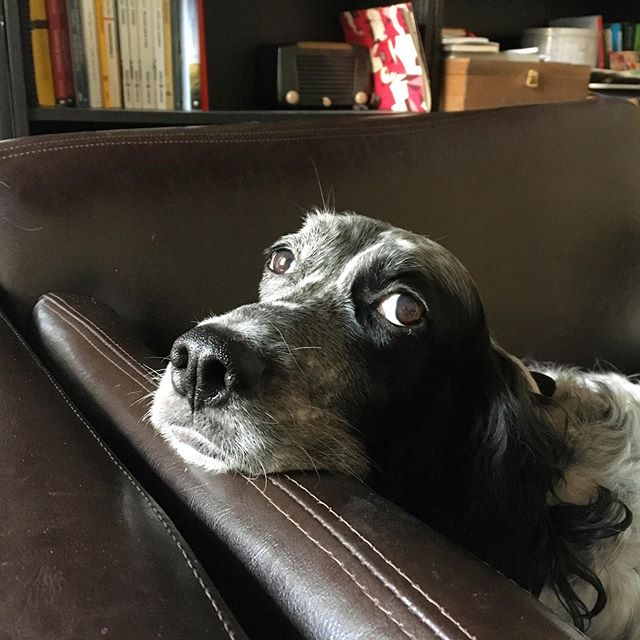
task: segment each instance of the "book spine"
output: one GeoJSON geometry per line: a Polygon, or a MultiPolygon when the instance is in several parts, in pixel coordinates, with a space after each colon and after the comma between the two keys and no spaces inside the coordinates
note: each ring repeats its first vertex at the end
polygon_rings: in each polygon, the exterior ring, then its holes
{"type": "Polygon", "coordinates": [[[146,109],[156,107],[153,74],[153,57],[154,55],[152,33],[152,0],[140,0],[139,5],[139,17],[138,28],[141,77],[142,107],[146,109]]]}
{"type": "Polygon", "coordinates": [[[128,109],[134,108],[132,82],[132,65],[129,41],[129,11],[128,0],[117,0],[118,31],[120,50],[120,60],[122,83],[122,95],[124,107],[128,109]]]}
{"type": "Polygon", "coordinates": [[[72,68],[75,88],[75,102],[77,107],[85,108],[90,106],[89,95],[89,84],[84,50],[82,20],[82,15],[79,0],[67,0],[67,11],[69,31],[72,68]]]}
{"type": "Polygon", "coordinates": [[[204,111],[209,111],[208,73],[207,71],[206,50],[205,25],[204,4],[204,0],[197,0],[198,18],[198,38],[200,58],[200,108],[204,111]]]}
{"type": "Polygon", "coordinates": [[[621,23],[611,23],[609,27],[611,31],[611,51],[617,52],[622,50],[622,36],[621,23]]]}
{"type": "Polygon", "coordinates": [[[49,30],[50,52],[52,66],[55,100],[58,105],[68,106],[74,104],[74,92],[68,27],[65,0],[45,0],[49,30]]]}
{"type": "Polygon", "coordinates": [[[111,107],[116,108],[122,108],[122,90],[120,60],[119,40],[118,33],[115,0],[104,0],[104,14],[103,16],[106,40],[106,48],[108,71],[109,86],[111,99],[111,107]]]}
{"type": "Polygon", "coordinates": [[[128,23],[129,31],[129,44],[131,64],[132,84],[132,108],[138,109],[142,108],[142,79],[140,53],[139,22],[141,14],[140,0],[128,0],[129,12],[129,19],[128,23]]]}
{"type": "Polygon", "coordinates": [[[154,69],[154,83],[156,108],[161,109],[166,109],[166,89],[165,58],[163,4],[163,0],[153,0],[152,24],[153,30],[152,34],[154,55],[153,59],[154,69]]]}
{"type": "Polygon", "coordinates": [[[98,42],[102,88],[103,104],[104,108],[121,108],[122,104],[121,93],[119,59],[119,51],[115,18],[115,9],[114,0],[96,0],[96,18],[98,30],[98,42]]]}
{"type": "Polygon", "coordinates": [[[188,111],[200,109],[200,58],[197,10],[196,0],[181,0],[181,50],[182,96],[183,110],[188,111]]]}
{"type": "Polygon", "coordinates": [[[94,0],[80,0],[80,5],[82,16],[82,23],[84,50],[87,73],[89,93],[89,104],[91,108],[101,108],[103,105],[98,46],[96,17],[94,0]]]}
{"type": "Polygon", "coordinates": [[[45,5],[45,0],[29,0],[30,22],[30,30],[37,101],[40,106],[54,106],[56,101],[54,90],[47,17],[45,5]]]}
{"type": "Polygon", "coordinates": [[[598,23],[598,44],[597,67],[600,68],[606,68],[605,57],[605,43],[603,34],[604,28],[603,18],[601,15],[597,17],[598,23]]]}
{"type": "Polygon", "coordinates": [[[621,24],[622,36],[622,50],[630,51],[634,49],[635,22],[626,21],[621,24]]]}
{"type": "Polygon", "coordinates": [[[163,21],[162,26],[163,32],[164,54],[165,86],[165,95],[164,108],[170,110],[174,110],[174,80],[172,54],[172,34],[171,30],[172,22],[172,4],[171,0],[162,0],[162,13],[163,21]]]}
{"type": "Polygon", "coordinates": [[[180,0],[170,0],[171,4],[171,20],[172,42],[172,63],[174,95],[174,110],[180,110],[183,108],[182,91],[181,34],[181,5],[180,0]]]}

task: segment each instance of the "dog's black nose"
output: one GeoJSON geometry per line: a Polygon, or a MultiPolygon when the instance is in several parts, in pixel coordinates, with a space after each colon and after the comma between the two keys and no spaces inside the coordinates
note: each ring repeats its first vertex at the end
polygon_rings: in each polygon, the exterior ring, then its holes
{"type": "Polygon", "coordinates": [[[223,328],[208,324],[195,328],[182,335],[175,341],[171,350],[170,359],[172,367],[171,380],[176,391],[187,398],[192,410],[201,409],[207,399],[214,406],[220,406],[227,402],[233,392],[244,392],[255,386],[261,378],[266,364],[256,351],[223,328]]]}

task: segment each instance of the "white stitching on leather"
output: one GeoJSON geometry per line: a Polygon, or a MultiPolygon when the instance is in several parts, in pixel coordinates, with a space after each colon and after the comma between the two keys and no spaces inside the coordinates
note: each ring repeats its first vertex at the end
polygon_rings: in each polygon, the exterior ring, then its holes
{"type": "MultiPolygon", "coordinates": [[[[205,144],[220,143],[235,143],[284,142],[300,142],[306,140],[325,140],[331,138],[345,139],[350,138],[376,138],[399,135],[413,135],[434,129],[434,124],[428,123],[424,126],[405,127],[398,123],[397,129],[388,130],[358,130],[346,131],[342,128],[334,127],[335,134],[327,136],[328,128],[292,131],[290,135],[272,135],[273,130],[266,135],[261,135],[260,131],[232,132],[236,137],[203,137],[199,138],[169,137],[171,135],[181,135],[174,131],[165,135],[149,134],[147,139],[140,138],[136,139],[123,138],[101,142],[80,143],[61,146],[47,147],[19,153],[0,155],[0,161],[12,158],[55,151],[87,148],[182,143],[201,143],[205,144]]],[[[442,121],[438,123],[438,131],[451,127],[458,127],[457,122],[464,118],[474,119],[478,117],[474,111],[456,113],[454,121],[442,121]]],[[[505,114],[495,114],[493,118],[494,122],[507,121],[511,119],[505,114]]],[[[16,145],[5,150],[20,149],[25,145],[16,145]]],[[[216,132],[212,135],[224,135],[224,132],[216,132]]],[[[199,132],[198,135],[205,136],[208,134],[199,132]]],[[[66,140],[74,143],[73,139],[66,140]]],[[[0,145],[0,152],[4,151],[0,145]]]]}
{"type": "Polygon", "coordinates": [[[477,640],[476,636],[472,634],[465,628],[441,605],[426,593],[418,584],[413,581],[401,570],[393,563],[374,545],[341,516],[337,513],[327,504],[321,500],[308,489],[287,474],[284,474],[286,478],[308,494],[319,504],[323,506],[341,522],[361,540],[390,567],[410,584],[412,588],[422,595],[427,601],[439,610],[441,614],[459,628],[462,633],[470,640],[477,640]]]}
{"type": "MultiPolygon", "coordinates": [[[[111,337],[98,327],[88,318],[68,302],[56,294],[45,294],[42,298],[53,303],[59,308],[83,325],[92,333],[108,348],[116,355],[135,370],[148,384],[149,382],[148,373],[140,362],[132,356],[120,345],[111,339],[111,337]]],[[[151,389],[146,390],[151,391],[151,389]]]]}
{"type": "Polygon", "coordinates": [[[229,638],[235,640],[236,636],[208,588],[205,584],[197,569],[193,564],[185,550],[166,521],[145,492],[133,477],[116,458],[98,435],[72,404],[54,378],[38,359],[29,346],[4,316],[0,313],[0,318],[21,344],[38,367],[46,376],[54,388],[78,419],[82,423],[115,466],[124,475],[143,498],[156,516],[172,539],[184,558],[187,565],[213,607],[229,638]]]}
{"type": "MultiPolygon", "coordinates": [[[[269,128],[269,123],[261,123],[260,131],[249,129],[242,131],[233,131],[217,130],[209,132],[198,132],[198,135],[204,135],[209,137],[211,142],[224,142],[234,137],[245,141],[255,141],[256,134],[264,141],[284,141],[291,139],[277,136],[280,132],[276,127],[269,128]],[[250,140],[248,136],[254,136],[250,140]]],[[[401,116],[390,120],[384,124],[387,129],[391,126],[398,128],[399,132],[385,132],[385,134],[401,133],[412,134],[433,129],[441,129],[449,126],[450,122],[443,120],[439,121],[436,127],[431,121],[425,126],[407,126],[406,119],[416,116],[401,116]]],[[[180,137],[185,138],[193,132],[182,132],[174,127],[169,127],[165,132],[143,133],[128,133],[119,138],[115,136],[108,138],[118,144],[128,140],[140,140],[156,138],[180,137]]],[[[50,144],[73,142],[79,138],[78,136],[66,138],[61,134],[53,141],[49,140],[22,144],[0,144],[0,152],[33,147],[45,147],[50,144]]],[[[329,126],[323,125],[322,129],[311,129],[306,131],[326,133],[336,133],[336,137],[356,137],[360,134],[358,129],[352,132],[345,131],[345,127],[329,126]]],[[[453,123],[455,127],[460,120],[477,120],[484,116],[480,115],[473,111],[457,112],[453,123]]],[[[513,118],[507,114],[493,113],[492,118],[494,122],[508,121],[513,118]]],[[[559,106],[556,104],[540,105],[541,109],[549,110],[559,106]]],[[[0,155],[0,160],[15,156],[0,155]]],[[[585,100],[584,105],[590,105],[586,108],[593,108],[589,102],[585,100]]],[[[363,129],[364,133],[369,135],[369,129],[363,129]]],[[[299,129],[298,133],[305,133],[305,129],[299,129]]],[[[625,102],[626,107],[635,107],[625,102]]],[[[213,123],[203,126],[216,126],[213,123]]],[[[364,123],[358,122],[358,126],[364,123]]],[[[377,131],[372,135],[378,135],[377,131]]]]}
{"type": "MultiPolygon", "coordinates": [[[[325,528],[351,555],[389,590],[407,609],[412,614],[421,622],[432,630],[431,622],[413,603],[401,594],[399,590],[395,585],[384,578],[384,576],[371,565],[362,559],[337,535],[330,528],[308,505],[283,485],[273,479],[270,481],[297,503],[325,528]]],[[[477,640],[477,638],[471,634],[454,619],[433,599],[423,594],[429,603],[441,613],[445,618],[451,622],[470,640],[477,640]]],[[[285,473],[285,477],[290,478],[285,473]]]]}
{"type": "MultiPolygon", "coordinates": [[[[383,607],[378,599],[368,593],[366,589],[346,567],[344,563],[340,560],[329,550],[320,543],[317,539],[312,536],[290,515],[281,508],[263,491],[249,477],[243,476],[251,486],[252,486],[278,511],[309,539],[312,543],[330,557],[354,583],[360,590],[375,606],[379,610],[390,620],[407,636],[413,640],[419,640],[411,632],[404,628],[404,624],[395,618],[392,613],[383,607]]],[[[436,628],[432,628],[433,632],[443,640],[451,640],[436,628]]],[[[272,482],[270,478],[266,479],[272,482]]]]}
{"type": "Polygon", "coordinates": [[[43,299],[42,305],[64,322],[72,328],[92,346],[94,350],[135,383],[139,385],[144,391],[150,392],[153,390],[143,385],[139,380],[135,378],[128,372],[123,369],[99,349],[81,330],[68,319],[64,317],[61,313],[50,305],[43,299]]]}

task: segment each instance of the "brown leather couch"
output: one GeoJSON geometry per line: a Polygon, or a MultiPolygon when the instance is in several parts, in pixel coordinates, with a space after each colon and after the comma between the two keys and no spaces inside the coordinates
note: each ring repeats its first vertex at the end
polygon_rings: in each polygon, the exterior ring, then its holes
{"type": "Polygon", "coordinates": [[[210,475],[179,461],[143,418],[153,384],[148,368],[159,369],[172,341],[196,319],[255,299],[264,245],[298,226],[303,210],[321,202],[316,169],[326,195],[331,188],[338,209],[351,209],[428,234],[456,252],[476,278],[498,339],[513,353],[586,365],[599,359],[630,373],[640,371],[640,110],[627,102],[597,101],[403,118],[347,118],[305,122],[72,134],[7,141],[0,144],[0,493],[0,639],[378,638],[461,640],[556,640],[581,637],[525,592],[356,481],[326,474],[287,474],[261,479],[210,475]]]}

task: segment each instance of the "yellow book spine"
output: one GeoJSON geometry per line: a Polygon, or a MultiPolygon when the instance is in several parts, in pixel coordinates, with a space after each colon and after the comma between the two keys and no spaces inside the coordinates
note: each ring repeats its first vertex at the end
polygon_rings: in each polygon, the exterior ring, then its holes
{"type": "Polygon", "coordinates": [[[55,106],[55,99],[52,70],[50,55],[48,27],[45,0],[29,0],[31,39],[37,100],[40,106],[55,106]]]}
{"type": "Polygon", "coordinates": [[[173,43],[172,39],[171,18],[172,2],[177,0],[163,0],[163,9],[162,13],[163,17],[164,47],[164,65],[166,97],[165,106],[167,110],[174,110],[174,81],[173,70],[172,49],[173,43]]]}
{"type": "Polygon", "coordinates": [[[108,45],[105,21],[104,4],[103,0],[95,0],[96,21],[97,27],[99,60],[103,107],[108,108],[113,107],[112,102],[109,81],[109,60],[108,45]]]}

